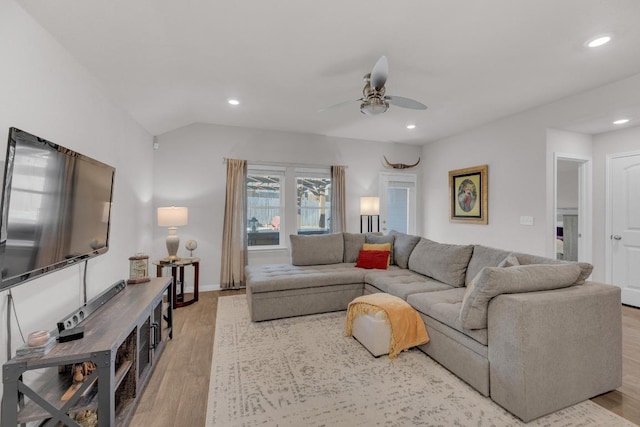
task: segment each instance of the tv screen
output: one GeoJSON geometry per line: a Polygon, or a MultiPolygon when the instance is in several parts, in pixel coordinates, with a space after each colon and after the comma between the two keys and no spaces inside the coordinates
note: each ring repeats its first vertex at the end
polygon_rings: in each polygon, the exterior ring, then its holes
{"type": "Polygon", "coordinates": [[[108,245],[113,183],[115,168],[51,142],[15,128],[10,128],[8,141],[1,206],[0,231],[0,290],[2,290],[107,251],[108,245]]]}

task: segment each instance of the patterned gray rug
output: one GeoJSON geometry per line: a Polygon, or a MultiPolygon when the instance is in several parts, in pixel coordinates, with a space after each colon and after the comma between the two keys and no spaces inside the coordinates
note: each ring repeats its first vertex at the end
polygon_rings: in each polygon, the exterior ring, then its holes
{"type": "MultiPolygon", "coordinates": [[[[344,337],[345,312],[331,313],[256,323],[251,323],[245,295],[219,298],[207,415],[207,426],[412,426],[520,426],[525,425],[496,404],[481,395],[419,350],[404,351],[393,362],[386,357],[374,358],[355,339],[344,337]]],[[[534,426],[635,426],[590,401],[586,401],[527,424],[534,426]]]]}

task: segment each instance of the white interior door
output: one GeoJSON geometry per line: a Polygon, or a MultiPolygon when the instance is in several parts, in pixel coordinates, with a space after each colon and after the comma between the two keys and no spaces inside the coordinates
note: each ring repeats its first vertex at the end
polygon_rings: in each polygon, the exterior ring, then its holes
{"type": "Polygon", "coordinates": [[[416,183],[417,179],[416,175],[408,174],[402,174],[382,173],[380,177],[380,211],[381,231],[385,234],[392,230],[410,234],[415,234],[416,209],[416,183]]]}
{"type": "Polygon", "coordinates": [[[622,287],[622,303],[630,305],[640,307],[640,154],[623,156],[610,158],[610,183],[608,187],[610,192],[609,215],[611,222],[609,239],[610,249],[610,283],[622,287]]]}

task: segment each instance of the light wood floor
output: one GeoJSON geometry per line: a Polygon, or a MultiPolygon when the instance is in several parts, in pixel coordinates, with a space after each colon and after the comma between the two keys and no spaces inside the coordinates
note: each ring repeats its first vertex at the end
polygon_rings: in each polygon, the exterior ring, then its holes
{"type": "MultiPolygon", "coordinates": [[[[174,311],[174,338],[168,344],[141,398],[130,426],[179,427],[187,426],[196,427],[205,425],[206,411],[218,298],[222,296],[244,294],[244,291],[218,291],[201,293],[199,303],[174,311]]],[[[593,401],[635,423],[640,425],[640,310],[623,306],[623,385],[619,389],[597,397],[593,401]]]]}

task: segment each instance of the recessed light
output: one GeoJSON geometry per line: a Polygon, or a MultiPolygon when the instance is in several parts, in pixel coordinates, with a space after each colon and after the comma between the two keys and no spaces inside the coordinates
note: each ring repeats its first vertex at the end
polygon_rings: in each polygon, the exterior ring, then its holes
{"type": "Polygon", "coordinates": [[[416,125],[414,124],[409,124],[411,125],[407,125],[406,128],[409,129],[415,129],[416,127],[416,125]]]}
{"type": "Polygon", "coordinates": [[[238,100],[234,99],[229,99],[228,102],[229,104],[234,105],[234,106],[239,105],[240,102],[238,100]]]}
{"type": "Polygon", "coordinates": [[[611,41],[611,36],[605,35],[607,36],[599,36],[587,42],[587,46],[591,48],[593,48],[601,46],[611,41]]]}
{"type": "Polygon", "coordinates": [[[613,121],[613,124],[618,125],[624,124],[629,122],[631,120],[627,119],[621,119],[613,121]]]}

